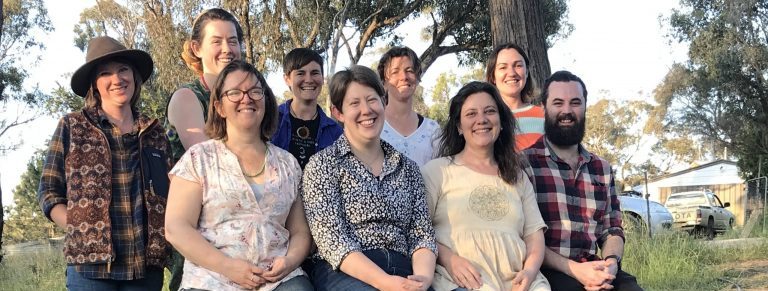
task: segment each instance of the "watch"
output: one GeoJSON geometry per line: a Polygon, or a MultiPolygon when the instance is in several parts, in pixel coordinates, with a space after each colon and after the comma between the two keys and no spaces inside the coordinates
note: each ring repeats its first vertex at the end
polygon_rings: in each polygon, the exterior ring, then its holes
{"type": "Polygon", "coordinates": [[[608,255],[602,260],[606,261],[611,258],[616,259],[617,263],[618,269],[621,270],[621,267],[622,257],[618,255],[608,255]]]}

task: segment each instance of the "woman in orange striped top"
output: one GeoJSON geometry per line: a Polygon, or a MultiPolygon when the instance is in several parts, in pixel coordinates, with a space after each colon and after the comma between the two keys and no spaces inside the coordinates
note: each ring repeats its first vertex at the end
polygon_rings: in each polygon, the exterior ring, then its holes
{"type": "Polygon", "coordinates": [[[544,112],[543,107],[531,104],[533,97],[533,85],[528,70],[529,59],[522,48],[512,43],[506,43],[495,47],[488,59],[486,70],[486,80],[497,87],[504,102],[511,111],[516,119],[518,126],[516,130],[515,145],[518,151],[525,149],[536,142],[544,134],[544,112]]]}

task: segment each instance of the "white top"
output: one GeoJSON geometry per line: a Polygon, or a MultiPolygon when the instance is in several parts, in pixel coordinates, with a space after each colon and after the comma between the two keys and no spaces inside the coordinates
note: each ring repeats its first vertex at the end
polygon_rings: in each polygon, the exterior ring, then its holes
{"type": "MultiPolygon", "coordinates": [[[[170,172],[174,177],[197,183],[203,188],[200,216],[198,222],[198,231],[212,245],[229,257],[242,259],[267,270],[275,257],[287,255],[290,234],[285,226],[292,204],[298,196],[302,171],[297,161],[290,153],[271,144],[267,144],[269,150],[262,188],[258,196],[243,175],[237,157],[219,140],[209,140],[193,146],[186,152],[170,172]]],[[[243,289],[223,275],[204,268],[187,259],[184,264],[184,272],[180,288],[194,288],[210,290],[238,291],[243,289]]],[[[267,291],[275,289],[279,284],[297,276],[305,274],[301,268],[296,268],[288,273],[280,282],[266,283],[256,290],[267,291]]]]}
{"type": "Polygon", "coordinates": [[[398,151],[404,154],[409,158],[413,160],[420,166],[424,165],[429,161],[433,159],[433,155],[437,148],[437,142],[440,132],[440,125],[434,120],[424,117],[422,124],[409,136],[404,136],[397,131],[386,121],[380,137],[393,146],[398,151]]]}

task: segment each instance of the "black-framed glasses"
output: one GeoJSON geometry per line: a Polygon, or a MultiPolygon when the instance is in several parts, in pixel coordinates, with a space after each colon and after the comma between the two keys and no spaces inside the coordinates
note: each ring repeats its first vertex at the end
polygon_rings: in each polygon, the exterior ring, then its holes
{"type": "Polygon", "coordinates": [[[236,103],[242,101],[246,93],[249,97],[249,98],[255,101],[258,101],[264,98],[264,90],[261,88],[253,88],[246,91],[238,89],[232,89],[225,91],[222,95],[226,97],[230,101],[236,103]]]}

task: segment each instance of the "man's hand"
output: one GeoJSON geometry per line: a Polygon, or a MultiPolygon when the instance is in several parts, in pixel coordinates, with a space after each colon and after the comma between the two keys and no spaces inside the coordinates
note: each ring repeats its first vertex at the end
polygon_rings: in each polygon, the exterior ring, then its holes
{"type": "Polygon", "coordinates": [[[614,276],[615,277],[618,271],[618,263],[617,259],[613,258],[610,258],[604,261],[605,271],[606,272],[614,276]]]}
{"type": "Polygon", "coordinates": [[[573,262],[574,265],[571,269],[574,278],[578,280],[584,286],[586,290],[592,290],[611,289],[614,287],[610,284],[614,278],[615,280],[615,275],[611,274],[607,268],[605,261],[590,261],[592,262],[577,263],[573,262]]]}
{"type": "Polygon", "coordinates": [[[459,287],[471,289],[479,289],[482,285],[482,280],[480,274],[469,261],[458,255],[454,254],[450,259],[449,264],[444,266],[454,281],[459,287]]]}

